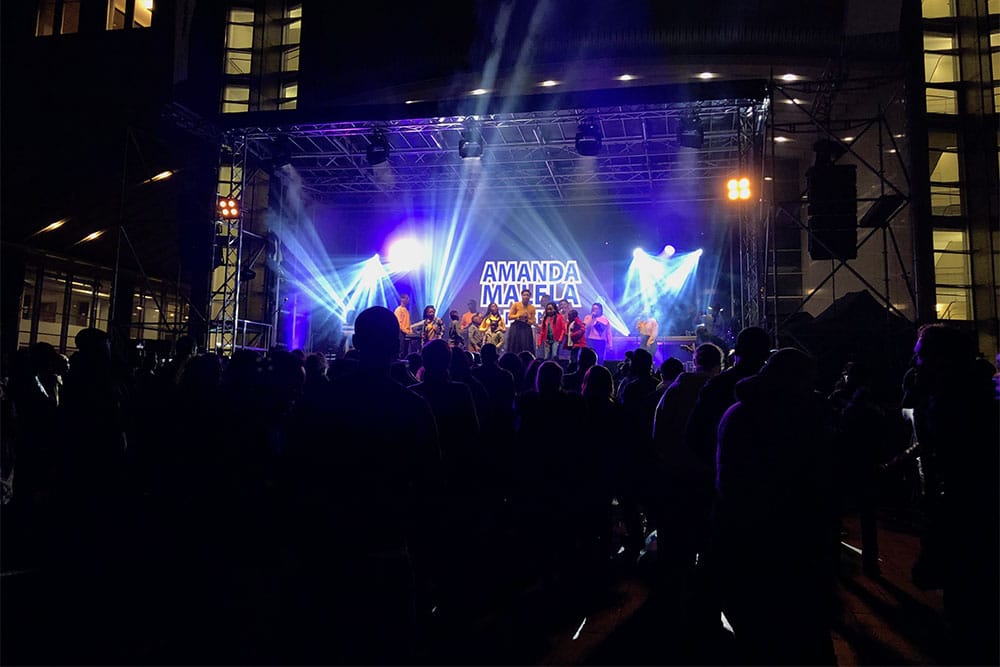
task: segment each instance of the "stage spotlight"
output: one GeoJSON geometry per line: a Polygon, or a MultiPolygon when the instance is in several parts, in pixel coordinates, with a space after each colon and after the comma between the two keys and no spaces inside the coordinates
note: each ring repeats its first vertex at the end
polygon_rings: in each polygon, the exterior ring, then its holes
{"type": "Polygon", "coordinates": [[[593,156],[597,155],[601,147],[602,141],[602,134],[600,130],[599,124],[590,119],[579,122],[575,139],[575,146],[578,153],[583,156],[593,156]]]}
{"type": "Polygon", "coordinates": [[[219,200],[218,205],[220,217],[226,219],[232,219],[239,216],[239,205],[237,201],[231,198],[224,198],[219,200]]]}
{"type": "Polygon", "coordinates": [[[675,254],[676,250],[673,246],[668,244],[664,248],[662,254],[665,258],[671,257],[675,254]]]}
{"type": "Polygon", "coordinates": [[[645,254],[645,252],[642,248],[638,247],[633,250],[633,257],[638,257],[644,254],[645,254]]]}
{"type": "Polygon", "coordinates": [[[681,118],[678,125],[677,134],[677,141],[680,146],[697,149],[702,148],[704,140],[705,131],[701,121],[697,116],[687,116],[681,118]]]}
{"type": "Polygon", "coordinates": [[[744,177],[739,179],[733,178],[727,182],[728,199],[732,201],[741,200],[748,200],[751,196],[750,183],[748,178],[744,177]]]}
{"type": "Polygon", "coordinates": [[[481,133],[477,128],[470,127],[462,131],[459,143],[459,155],[463,158],[482,158],[484,145],[481,133]]]}
{"type": "Polygon", "coordinates": [[[367,163],[372,166],[386,162],[390,152],[390,145],[384,133],[381,129],[376,128],[373,133],[369,138],[370,142],[366,149],[367,163]]]}
{"type": "Polygon", "coordinates": [[[426,257],[425,251],[423,247],[417,240],[410,238],[402,238],[393,242],[389,248],[388,253],[388,259],[394,270],[399,271],[407,271],[415,269],[422,265],[426,257]]]}

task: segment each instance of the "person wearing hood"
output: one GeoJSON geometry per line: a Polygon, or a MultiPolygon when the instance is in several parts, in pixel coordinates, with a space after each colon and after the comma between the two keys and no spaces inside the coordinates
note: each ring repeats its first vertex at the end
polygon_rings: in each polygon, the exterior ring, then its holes
{"type": "Polygon", "coordinates": [[[814,359],[792,347],[776,351],[757,375],[741,380],[735,387],[737,402],[726,411],[719,425],[716,473],[716,550],[724,610],[731,623],[744,661],[755,664],[836,664],[830,635],[836,532],[836,505],[832,474],[833,448],[833,411],[826,399],[813,389],[818,370],[814,359]]]}

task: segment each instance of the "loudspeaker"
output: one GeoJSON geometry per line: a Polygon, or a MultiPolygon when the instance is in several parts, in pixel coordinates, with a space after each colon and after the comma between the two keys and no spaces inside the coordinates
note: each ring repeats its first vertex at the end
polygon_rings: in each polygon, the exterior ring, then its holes
{"type": "Polygon", "coordinates": [[[857,211],[856,166],[829,164],[811,167],[807,172],[808,194],[809,256],[814,260],[840,259],[844,260],[857,258],[857,211]]]}

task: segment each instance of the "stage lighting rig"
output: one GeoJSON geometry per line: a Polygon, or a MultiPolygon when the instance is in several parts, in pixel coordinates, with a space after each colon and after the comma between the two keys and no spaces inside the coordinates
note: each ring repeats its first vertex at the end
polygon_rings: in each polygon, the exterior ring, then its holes
{"type": "Polygon", "coordinates": [[[703,146],[705,131],[699,116],[691,115],[680,118],[677,131],[677,141],[680,146],[690,148],[699,149],[703,146]]]}
{"type": "Polygon", "coordinates": [[[471,125],[462,130],[459,145],[459,155],[463,158],[481,158],[483,154],[484,144],[481,132],[479,128],[471,125]]]}
{"type": "Polygon", "coordinates": [[[236,199],[228,198],[224,198],[219,200],[218,204],[219,214],[222,219],[233,219],[239,217],[239,204],[236,199]]]}
{"type": "Polygon", "coordinates": [[[583,156],[596,156],[600,150],[603,137],[598,123],[591,119],[584,119],[578,125],[575,140],[575,146],[578,153],[583,156]]]}
{"type": "Polygon", "coordinates": [[[366,149],[367,161],[369,165],[374,166],[386,162],[388,158],[391,148],[389,142],[382,129],[376,127],[369,139],[369,144],[366,149]]]}
{"type": "Polygon", "coordinates": [[[748,178],[744,177],[739,179],[735,178],[731,179],[727,182],[728,199],[732,201],[743,200],[749,200],[751,196],[750,182],[748,178]]]}

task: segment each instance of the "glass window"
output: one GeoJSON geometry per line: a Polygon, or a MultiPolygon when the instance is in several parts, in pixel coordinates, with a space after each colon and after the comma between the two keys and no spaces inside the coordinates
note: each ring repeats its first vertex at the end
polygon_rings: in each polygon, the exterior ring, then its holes
{"type": "Polygon", "coordinates": [[[935,229],[933,232],[933,249],[936,251],[961,252],[968,252],[967,231],[958,229],[935,229]]]}
{"type": "Polygon", "coordinates": [[[957,48],[956,40],[954,34],[925,32],[924,35],[924,50],[928,52],[939,51],[945,51],[952,50],[957,48]]]}
{"type": "Polygon", "coordinates": [[[56,10],[56,0],[41,0],[39,3],[36,27],[36,36],[48,36],[54,34],[54,30],[56,10]]]}
{"type": "Polygon", "coordinates": [[[933,18],[950,17],[955,16],[954,0],[922,0],[922,14],[924,18],[933,18]]]}
{"type": "Polygon", "coordinates": [[[933,234],[934,262],[937,299],[936,310],[939,319],[965,320],[969,318],[971,298],[971,269],[967,231],[963,230],[934,229],[933,234]]]}
{"type": "Polygon", "coordinates": [[[299,44],[301,40],[301,19],[291,21],[284,26],[282,36],[282,44],[289,45],[299,44]]]}
{"type": "Polygon", "coordinates": [[[925,81],[929,83],[948,83],[957,81],[959,79],[958,68],[958,57],[953,55],[940,54],[936,53],[924,53],[925,73],[925,81]]]}
{"type": "Polygon", "coordinates": [[[299,61],[300,47],[298,46],[294,46],[282,54],[282,63],[281,72],[294,72],[299,70],[299,61]]]}
{"type": "Polygon", "coordinates": [[[253,25],[230,24],[227,29],[227,38],[226,45],[227,49],[250,49],[253,45],[253,25]]]}
{"type": "Polygon", "coordinates": [[[928,87],[926,90],[927,113],[946,114],[953,115],[957,114],[957,91],[928,87]]]}
{"type": "Polygon", "coordinates": [[[297,100],[295,99],[285,101],[279,103],[278,108],[280,110],[293,110],[297,108],[297,100]]]}
{"type": "Polygon", "coordinates": [[[225,73],[228,75],[242,75],[251,73],[252,62],[251,53],[247,51],[227,50],[226,57],[226,68],[225,73]]]}
{"type": "Polygon", "coordinates": [[[146,28],[151,27],[154,4],[154,0],[136,0],[132,28],[146,28]]]}
{"type": "Polygon", "coordinates": [[[108,0],[108,10],[106,26],[107,30],[120,30],[126,28],[126,13],[125,0],[108,0]]]}
{"type": "Polygon", "coordinates": [[[232,8],[229,13],[229,22],[232,23],[253,24],[255,16],[253,9],[245,8],[232,8]]]}
{"type": "Polygon", "coordinates": [[[931,151],[931,181],[941,183],[955,183],[959,182],[959,163],[957,153],[951,153],[931,151]]]}
{"type": "Polygon", "coordinates": [[[992,31],[990,34],[990,47],[1000,47],[1000,31],[992,31]]]}
{"type": "Polygon", "coordinates": [[[931,200],[932,214],[938,216],[962,216],[961,188],[959,187],[934,184],[932,183],[930,187],[931,193],[931,200]]]}
{"type": "Polygon", "coordinates": [[[293,98],[297,98],[297,90],[298,88],[297,83],[289,83],[282,86],[281,91],[281,97],[286,99],[293,98]]]}
{"type": "Polygon", "coordinates": [[[250,91],[249,86],[241,85],[227,85],[224,90],[224,101],[249,102],[249,97],[250,91]]]}
{"type": "Polygon", "coordinates": [[[937,300],[936,307],[938,320],[970,320],[971,289],[967,288],[942,286],[938,285],[936,289],[937,300]]]}
{"type": "Polygon", "coordinates": [[[79,29],[80,5],[80,0],[64,0],[62,10],[62,18],[60,34],[70,34],[77,33],[79,29]]]}

